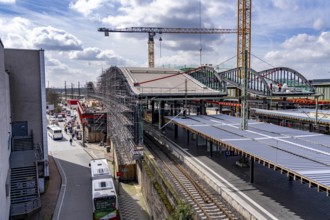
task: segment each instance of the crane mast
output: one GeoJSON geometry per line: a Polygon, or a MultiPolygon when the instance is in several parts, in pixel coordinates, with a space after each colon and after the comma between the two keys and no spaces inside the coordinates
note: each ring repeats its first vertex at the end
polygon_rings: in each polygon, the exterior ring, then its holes
{"type": "Polygon", "coordinates": [[[239,90],[235,90],[238,94],[235,95],[241,97],[241,126],[239,127],[243,130],[248,129],[248,105],[247,98],[248,94],[247,89],[248,85],[248,69],[250,69],[251,39],[251,20],[252,0],[238,0],[238,17],[237,32],[238,30],[237,39],[237,68],[241,67],[242,69],[240,77],[243,79],[243,82],[241,90],[241,96],[239,94],[239,90]]]}
{"type": "Polygon", "coordinates": [[[104,32],[105,36],[109,36],[109,33],[114,32],[135,33],[148,33],[148,59],[149,67],[153,67],[155,66],[154,57],[154,37],[157,33],[160,34],[164,33],[173,34],[222,34],[237,33],[237,29],[229,29],[207,28],[172,28],[152,27],[132,27],[128,28],[115,29],[105,28],[99,28],[98,31],[100,32],[104,32]]]}
{"type": "Polygon", "coordinates": [[[250,57],[251,51],[250,53],[251,45],[251,16],[252,4],[252,0],[238,0],[238,9],[237,30],[237,67],[244,67],[245,63],[245,50],[247,50],[247,65],[249,69],[250,67],[250,57]]]}

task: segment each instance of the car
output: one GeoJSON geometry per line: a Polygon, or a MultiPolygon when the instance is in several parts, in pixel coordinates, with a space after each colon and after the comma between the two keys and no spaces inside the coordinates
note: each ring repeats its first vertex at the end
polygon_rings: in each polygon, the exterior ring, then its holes
{"type": "Polygon", "coordinates": [[[50,116],[49,120],[50,124],[57,124],[58,121],[56,117],[54,116],[50,116]]]}
{"type": "Polygon", "coordinates": [[[58,122],[63,122],[64,120],[63,116],[60,114],[59,114],[57,118],[58,120],[58,122]]]}

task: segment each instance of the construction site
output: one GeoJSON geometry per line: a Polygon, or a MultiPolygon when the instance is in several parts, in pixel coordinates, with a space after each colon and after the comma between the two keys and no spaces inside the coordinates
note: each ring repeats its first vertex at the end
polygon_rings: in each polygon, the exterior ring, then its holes
{"type": "MultiPolygon", "coordinates": [[[[195,157],[207,156],[209,161],[203,160],[207,167],[211,166],[211,161],[223,160],[223,158],[234,158],[233,166],[248,169],[248,182],[253,188],[255,180],[261,178],[254,169],[269,169],[285,176],[289,182],[296,181],[327,196],[330,196],[329,156],[330,151],[329,122],[329,106],[330,80],[316,81],[306,79],[303,74],[289,67],[277,67],[257,72],[250,65],[251,43],[251,1],[238,0],[238,29],[158,28],[138,27],[119,29],[101,28],[97,31],[104,32],[107,37],[111,32],[148,33],[148,59],[149,67],[120,67],[112,66],[102,71],[96,84],[89,82],[86,87],[87,94],[86,98],[96,99],[103,103],[107,116],[107,144],[114,149],[115,171],[121,173],[120,181],[136,181],[141,185],[152,216],[164,218],[169,215],[182,198],[193,206],[198,219],[232,219],[236,218],[257,219],[266,219],[275,218],[273,214],[255,205],[248,204],[248,199],[239,196],[235,189],[225,190],[226,186],[221,185],[220,177],[212,176],[212,171],[221,174],[220,168],[203,168],[195,157]],[[155,67],[154,50],[154,36],[158,33],[192,33],[205,34],[224,33],[237,34],[237,68],[220,72],[210,65],[205,65],[195,68],[176,69],[155,67]],[[189,179],[189,185],[181,183],[189,179]]],[[[291,213],[278,214],[277,218],[291,218],[291,213]]],[[[280,208],[270,201],[264,202],[280,212],[280,208]]],[[[261,197],[254,200],[260,202],[265,198],[261,197]]]]}
{"type": "MultiPolygon", "coordinates": [[[[237,0],[237,28],[218,28],[158,27],[98,28],[96,32],[101,32],[107,37],[114,33],[139,33],[147,35],[148,67],[120,66],[109,66],[101,70],[95,82],[86,82],[85,86],[64,83],[64,88],[53,89],[65,100],[65,115],[70,116],[64,123],[65,130],[69,123],[77,136],[74,144],[66,129],[67,141],[53,141],[55,154],[68,156],[68,161],[60,160],[68,166],[59,167],[63,178],[64,168],[72,172],[77,171],[73,167],[91,173],[84,161],[91,158],[83,152],[89,147],[85,144],[94,143],[93,147],[113,162],[113,175],[116,184],[112,188],[119,198],[120,182],[134,183],[140,187],[151,219],[168,219],[178,208],[185,207],[195,219],[330,219],[330,202],[330,79],[307,79],[304,74],[290,67],[282,66],[256,71],[251,64],[252,0],[237,0]],[[155,37],[160,34],[229,35],[236,37],[236,68],[223,69],[211,64],[202,64],[177,68],[158,67],[155,57],[155,37]],[[75,161],[70,160],[72,155],[75,161]]],[[[3,168],[1,185],[4,189],[0,197],[1,210],[6,210],[5,216],[11,219],[33,219],[42,209],[40,194],[45,191],[49,177],[48,145],[45,88],[44,51],[5,49],[0,40],[1,76],[3,85],[0,89],[3,94],[3,113],[0,119],[5,126],[1,132],[3,168]]],[[[62,182],[61,191],[65,188],[59,204],[61,208],[64,200],[65,190],[73,185],[77,191],[67,191],[67,197],[75,198],[82,190],[83,183],[76,180],[74,184],[62,182]]],[[[117,207],[120,212],[125,213],[125,208],[117,207]]],[[[127,199],[123,191],[121,197],[127,199]]],[[[89,200],[87,206],[91,209],[89,200]]]]}

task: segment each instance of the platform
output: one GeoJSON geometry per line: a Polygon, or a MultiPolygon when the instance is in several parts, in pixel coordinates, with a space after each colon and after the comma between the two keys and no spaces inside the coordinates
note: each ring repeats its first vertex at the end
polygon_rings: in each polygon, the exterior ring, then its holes
{"type": "Polygon", "coordinates": [[[267,167],[278,171],[291,177],[295,180],[299,180],[303,183],[307,183],[311,187],[317,187],[317,191],[324,191],[329,197],[330,193],[330,136],[298,130],[288,128],[266,123],[249,120],[249,130],[240,130],[240,118],[233,117],[226,115],[214,115],[204,116],[200,115],[198,116],[191,116],[183,118],[176,118],[168,117],[174,123],[222,147],[237,154],[243,155],[267,167]]]}

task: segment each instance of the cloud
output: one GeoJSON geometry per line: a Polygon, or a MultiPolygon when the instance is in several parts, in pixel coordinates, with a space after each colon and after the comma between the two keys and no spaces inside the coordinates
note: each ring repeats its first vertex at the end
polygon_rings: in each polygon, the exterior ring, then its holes
{"type": "Polygon", "coordinates": [[[107,64],[112,65],[121,66],[133,63],[134,62],[125,59],[120,56],[116,55],[112,50],[100,50],[99,48],[93,47],[88,47],[90,48],[85,48],[81,51],[74,51],[69,54],[70,59],[82,60],[95,61],[105,61],[107,64]]]}
{"type": "Polygon", "coordinates": [[[82,44],[80,40],[79,40],[74,36],[66,32],[66,31],[54,28],[54,27],[49,26],[47,27],[38,27],[33,29],[31,34],[30,36],[32,40],[33,45],[38,48],[41,48],[49,50],[67,51],[74,50],[81,50],[82,48],[82,44]]]}
{"type": "MultiPolygon", "coordinates": [[[[88,79],[90,80],[88,81],[95,81],[96,76],[95,76],[94,72],[92,72],[85,68],[81,68],[81,66],[77,68],[73,67],[73,65],[69,65],[57,59],[50,57],[46,55],[45,63],[46,65],[46,80],[50,83],[50,87],[62,87],[63,89],[65,82],[67,86],[67,88],[71,87],[71,83],[78,83],[79,80],[82,86],[84,82],[84,81],[88,79]]],[[[75,84],[75,87],[77,87],[77,84],[75,84]]]]}
{"type": "Polygon", "coordinates": [[[314,36],[306,34],[301,34],[294,36],[283,43],[282,46],[285,49],[281,51],[272,51],[268,54],[278,54],[274,57],[285,57],[290,59],[301,60],[311,62],[311,61],[316,62],[320,59],[324,58],[325,59],[329,58],[330,52],[330,32],[323,32],[318,36],[314,36]]]}
{"type": "Polygon", "coordinates": [[[295,11],[299,9],[298,3],[299,4],[296,0],[273,0],[273,2],[274,6],[282,10],[293,10],[295,11]]]}
{"type": "Polygon", "coordinates": [[[32,23],[28,19],[20,17],[15,17],[11,19],[0,19],[1,30],[0,30],[3,34],[8,33],[15,33],[19,34],[26,33],[27,30],[31,29],[32,23]]]}
{"type": "Polygon", "coordinates": [[[57,59],[51,58],[50,58],[46,56],[46,63],[45,61],[46,66],[53,68],[64,70],[68,69],[67,66],[66,66],[57,59]]]}
{"type": "Polygon", "coordinates": [[[122,0],[116,10],[116,13],[107,14],[101,21],[112,26],[113,27],[120,27],[143,26],[159,26],[168,27],[181,26],[182,22],[183,23],[187,24],[183,27],[191,27],[193,21],[195,27],[199,27],[198,4],[191,4],[191,1],[185,0],[178,1],[174,0],[156,0],[149,3],[147,2],[127,0],[122,0]]]}
{"type": "Polygon", "coordinates": [[[0,0],[0,3],[9,4],[15,4],[16,2],[16,0],[0,0]]]}
{"type": "Polygon", "coordinates": [[[80,13],[81,13],[85,16],[87,16],[91,14],[94,11],[102,7],[105,3],[105,1],[103,0],[79,0],[75,2],[76,3],[70,2],[69,7],[74,10],[75,10],[80,13]]]}
{"type": "Polygon", "coordinates": [[[82,45],[81,41],[71,34],[63,30],[59,29],[50,26],[44,27],[46,26],[36,27],[30,20],[23,18],[19,17],[15,17],[8,20],[0,20],[0,25],[2,28],[0,32],[3,36],[3,41],[6,47],[13,47],[18,48],[31,49],[42,48],[46,50],[66,51],[73,50],[82,50],[82,45]]]}
{"type": "Polygon", "coordinates": [[[327,72],[326,68],[329,69],[328,65],[318,65],[316,64],[327,63],[330,58],[330,32],[323,32],[318,36],[314,36],[305,34],[301,34],[294,36],[286,41],[281,45],[283,49],[281,50],[274,50],[267,53],[265,57],[266,60],[271,60],[274,65],[279,66],[286,66],[299,69],[303,74],[306,73],[310,77],[317,77],[316,71],[318,74],[322,73],[327,72]]]}
{"type": "Polygon", "coordinates": [[[301,47],[309,47],[314,44],[317,40],[317,37],[306,34],[299,34],[295,36],[294,36],[289,39],[286,40],[282,45],[284,48],[289,49],[293,49],[301,47]]]}

